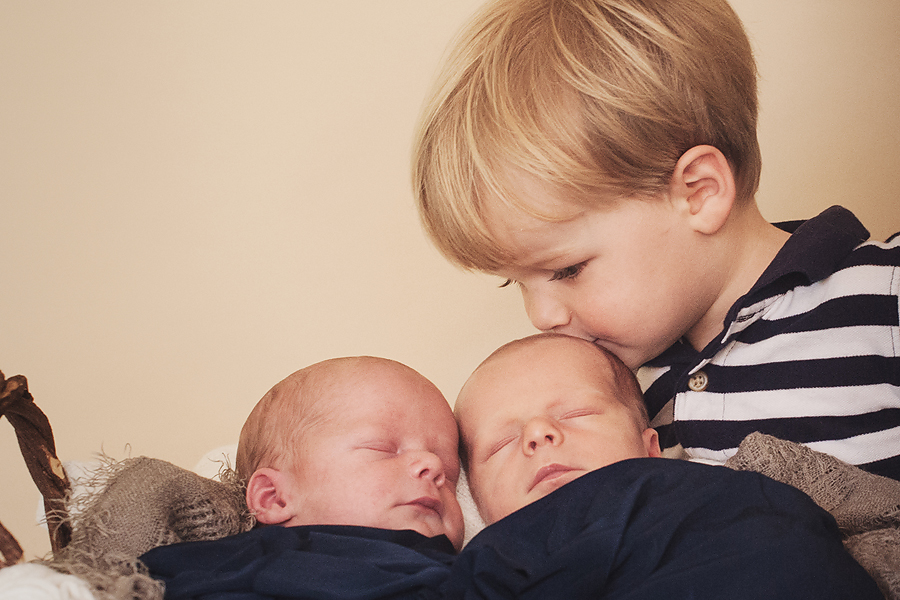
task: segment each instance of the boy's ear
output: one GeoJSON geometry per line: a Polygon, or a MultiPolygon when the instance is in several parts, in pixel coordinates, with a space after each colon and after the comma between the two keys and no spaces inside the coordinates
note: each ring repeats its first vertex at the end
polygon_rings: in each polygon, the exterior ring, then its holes
{"type": "Polygon", "coordinates": [[[283,523],[289,520],[292,516],[290,504],[285,496],[284,474],[278,470],[270,468],[260,468],[254,472],[247,483],[246,500],[248,508],[260,524],[273,525],[283,523]]]}
{"type": "Polygon", "coordinates": [[[683,206],[687,209],[690,223],[695,231],[708,235],[718,232],[728,219],[735,202],[736,188],[734,177],[729,163],[720,150],[710,145],[699,145],[691,148],[682,155],[677,162],[670,184],[670,196],[673,200],[686,202],[683,206]]]}

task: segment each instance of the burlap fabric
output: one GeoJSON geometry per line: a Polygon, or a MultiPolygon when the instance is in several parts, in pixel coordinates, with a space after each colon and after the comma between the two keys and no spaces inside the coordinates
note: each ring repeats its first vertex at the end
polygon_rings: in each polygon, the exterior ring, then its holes
{"type": "Polygon", "coordinates": [[[223,477],[224,482],[208,479],[164,461],[145,457],[139,457],[108,465],[98,473],[99,481],[94,481],[103,491],[89,496],[82,506],[71,506],[73,532],[71,542],[46,563],[56,570],[76,575],[93,585],[98,600],[142,599],[159,599],[163,597],[161,584],[149,577],[137,557],[155,547],[179,542],[216,539],[248,530],[253,527],[253,520],[247,512],[242,487],[228,471],[223,477]]]}
{"type": "Polygon", "coordinates": [[[814,451],[804,446],[755,432],[745,438],[736,454],[726,462],[726,466],[737,470],[756,471],[778,481],[794,486],[807,494],[820,506],[832,514],[845,538],[845,546],[854,557],[875,579],[886,598],[900,600],[900,481],[875,475],[843,462],[832,456],[814,451]]]}

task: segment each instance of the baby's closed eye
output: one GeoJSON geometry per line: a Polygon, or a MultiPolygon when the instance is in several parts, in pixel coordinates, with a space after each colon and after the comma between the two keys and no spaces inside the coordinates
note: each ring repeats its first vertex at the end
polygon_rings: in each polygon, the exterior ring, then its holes
{"type": "Polygon", "coordinates": [[[370,442],[365,442],[359,445],[356,449],[385,454],[397,454],[397,446],[387,441],[372,441],[370,442]]]}
{"type": "Polygon", "coordinates": [[[560,416],[560,420],[572,419],[582,417],[591,416],[595,416],[601,414],[601,411],[592,408],[590,409],[584,408],[586,409],[578,409],[567,412],[560,416]]]}
{"type": "Polygon", "coordinates": [[[508,436],[497,441],[489,446],[484,454],[483,462],[487,461],[515,440],[517,436],[508,436]]]}

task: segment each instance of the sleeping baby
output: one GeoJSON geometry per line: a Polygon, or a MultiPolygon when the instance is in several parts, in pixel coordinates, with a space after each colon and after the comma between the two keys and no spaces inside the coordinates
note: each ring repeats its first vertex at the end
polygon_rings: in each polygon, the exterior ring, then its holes
{"type": "Polygon", "coordinates": [[[323,361],[292,374],[270,390],[253,409],[240,434],[235,469],[247,482],[246,503],[260,525],[252,531],[217,540],[185,543],[157,548],[141,556],[153,576],[165,582],[167,599],[203,597],[218,598],[419,598],[440,597],[451,563],[463,540],[463,516],[455,495],[459,471],[457,428],[448,402],[432,383],[409,367],[384,358],[350,357],[323,361]]]}
{"type": "Polygon", "coordinates": [[[502,346],[476,369],[461,390],[455,407],[463,448],[463,462],[475,503],[488,526],[468,544],[454,565],[447,597],[508,598],[751,599],[883,598],[875,583],[845,550],[833,518],[799,490],[755,473],[661,458],[656,431],[650,428],[638,384],[630,370],[611,353],[585,340],[554,334],[540,334],[502,346]]]}

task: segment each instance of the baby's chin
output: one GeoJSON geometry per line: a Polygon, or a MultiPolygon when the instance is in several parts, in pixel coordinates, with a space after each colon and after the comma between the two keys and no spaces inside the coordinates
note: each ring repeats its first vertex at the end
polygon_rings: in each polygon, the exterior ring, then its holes
{"type": "Polygon", "coordinates": [[[497,516],[494,518],[492,512],[487,511],[491,518],[484,519],[488,524],[493,523],[537,501],[570,482],[586,474],[584,470],[571,470],[560,474],[554,477],[542,481],[526,494],[522,501],[511,507],[495,507],[497,516]]]}
{"type": "Polygon", "coordinates": [[[429,538],[441,535],[447,536],[455,548],[459,551],[463,538],[463,532],[462,525],[452,528],[446,524],[442,518],[436,515],[418,515],[412,518],[401,519],[398,523],[394,524],[391,528],[396,529],[407,529],[415,531],[429,538]]]}

